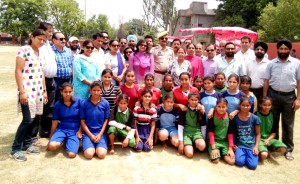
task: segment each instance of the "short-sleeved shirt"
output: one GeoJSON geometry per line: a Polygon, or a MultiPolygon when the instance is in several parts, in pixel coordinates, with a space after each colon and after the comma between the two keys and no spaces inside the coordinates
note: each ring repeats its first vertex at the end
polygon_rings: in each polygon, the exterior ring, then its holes
{"type": "Polygon", "coordinates": [[[102,72],[105,68],[104,52],[101,48],[99,50],[95,48],[94,49],[91,55],[92,59],[98,64],[99,74],[101,74],[97,77],[101,77],[99,76],[103,73],[102,72]]]}
{"type": "Polygon", "coordinates": [[[282,62],[277,58],[273,59],[269,65],[267,66],[265,74],[263,78],[269,80],[269,86],[273,89],[277,91],[284,92],[290,92],[296,89],[297,85],[297,80],[300,80],[300,61],[297,59],[290,56],[287,61],[283,62],[282,62]]]}
{"type": "Polygon", "coordinates": [[[189,106],[187,111],[182,111],[180,114],[179,124],[183,126],[184,126],[184,132],[190,132],[201,131],[201,126],[207,125],[206,124],[205,112],[204,114],[199,113],[201,112],[196,110],[197,109],[191,109],[189,106]]]}
{"type": "Polygon", "coordinates": [[[277,128],[278,130],[278,125],[274,124],[273,121],[273,115],[271,111],[268,115],[265,115],[259,112],[256,113],[256,114],[260,120],[261,121],[260,128],[261,137],[262,139],[266,139],[270,137],[269,136],[273,133],[276,133],[277,128]]]}
{"type": "Polygon", "coordinates": [[[110,110],[108,101],[103,98],[101,98],[100,102],[97,104],[96,105],[91,102],[90,99],[84,100],[81,105],[80,114],[80,119],[86,120],[85,121],[85,122],[91,133],[99,133],[101,130],[105,120],[109,118],[110,114],[110,110]]]}
{"type": "MultiPolygon", "coordinates": [[[[111,55],[111,53],[109,52],[104,55],[105,65],[110,65],[111,67],[112,72],[116,75],[118,74],[118,58],[117,54],[115,55],[111,55]]],[[[124,58],[122,61],[123,65],[125,64],[124,58]]]]}
{"type": "Polygon", "coordinates": [[[249,116],[248,120],[244,121],[241,120],[238,115],[235,116],[233,120],[235,129],[236,129],[236,137],[237,135],[236,145],[241,148],[250,149],[252,149],[254,146],[256,142],[256,139],[255,126],[260,125],[260,119],[255,115],[251,113],[250,118],[249,116]]]}
{"type": "MultiPolygon", "coordinates": [[[[34,118],[36,114],[37,115],[41,115],[43,112],[43,73],[42,68],[43,60],[46,58],[41,53],[37,56],[31,46],[27,45],[26,46],[22,46],[18,51],[17,53],[17,57],[23,58],[24,62],[24,67],[22,71],[22,83],[24,90],[24,91],[27,96],[29,109],[30,111],[31,118],[34,118]]],[[[18,101],[18,113],[22,112],[21,107],[20,101],[18,101]]]]}
{"type": "Polygon", "coordinates": [[[181,86],[179,86],[173,89],[173,94],[175,101],[175,103],[180,104],[187,106],[188,104],[188,94],[192,92],[199,93],[199,90],[197,88],[190,86],[189,89],[188,93],[183,92],[181,88],[181,86]]]}
{"type": "Polygon", "coordinates": [[[214,133],[214,139],[218,141],[226,141],[227,139],[227,135],[229,134],[233,134],[233,124],[231,120],[229,118],[227,113],[222,117],[218,117],[214,112],[214,114],[213,118],[208,119],[208,124],[207,128],[208,132],[210,132],[214,133]]]}
{"type": "Polygon", "coordinates": [[[65,47],[63,47],[62,51],[59,51],[53,44],[52,48],[55,54],[55,58],[57,65],[57,72],[56,77],[63,79],[70,79],[72,76],[72,72],[73,68],[72,64],[74,59],[74,56],[72,52],[69,48],[65,47]]]}
{"type": "Polygon", "coordinates": [[[58,128],[60,129],[67,130],[71,130],[78,131],[78,130],[80,126],[80,110],[81,100],[79,99],[75,99],[74,97],[74,100],[69,107],[65,105],[63,101],[61,100],[57,101],[54,106],[53,113],[53,120],[57,120],[59,121],[58,128]]]}
{"type": "Polygon", "coordinates": [[[207,115],[210,110],[211,109],[216,107],[216,103],[218,99],[222,97],[222,94],[218,92],[216,92],[215,89],[212,93],[208,93],[205,91],[200,93],[200,102],[204,107],[207,115]]]}
{"type": "MultiPolygon", "coordinates": [[[[152,94],[153,92],[152,96],[151,103],[155,104],[157,106],[159,104],[161,96],[161,91],[157,88],[153,87],[152,90],[152,94]]],[[[146,89],[145,87],[140,89],[139,88],[138,95],[140,100],[142,100],[142,92],[146,89]]]]}
{"type": "Polygon", "coordinates": [[[129,109],[133,110],[137,101],[139,100],[138,95],[139,86],[137,84],[133,84],[135,85],[131,88],[128,88],[125,84],[125,83],[121,85],[120,88],[122,92],[122,94],[126,94],[127,95],[129,99],[128,106],[129,109]]]}
{"type": "Polygon", "coordinates": [[[101,83],[102,85],[101,84],[101,89],[102,91],[101,96],[107,100],[109,102],[110,110],[115,106],[115,101],[117,98],[121,93],[121,91],[119,87],[112,84],[110,85],[109,89],[105,90],[104,87],[103,83],[101,83]]]}
{"type": "Polygon", "coordinates": [[[238,90],[237,91],[237,92],[233,94],[234,93],[230,93],[227,89],[226,91],[222,93],[224,99],[225,98],[228,102],[228,106],[227,113],[229,113],[229,114],[235,110],[238,110],[239,106],[240,98],[247,95],[244,94],[244,93],[238,90]]]}
{"type": "Polygon", "coordinates": [[[267,66],[270,62],[267,58],[265,58],[260,62],[258,63],[255,59],[251,61],[248,61],[246,64],[247,75],[251,78],[252,81],[251,88],[256,88],[254,89],[262,88],[264,83],[263,75],[265,74],[267,66]]]}
{"type": "Polygon", "coordinates": [[[176,124],[179,118],[179,114],[177,110],[174,108],[168,111],[164,109],[164,108],[163,104],[162,106],[158,107],[157,112],[158,118],[157,122],[158,128],[162,128],[175,127],[176,124]]]}
{"type": "Polygon", "coordinates": [[[178,64],[178,60],[175,60],[171,66],[170,65],[169,71],[173,77],[175,85],[177,86],[180,85],[179,76],[182,72],[186,72],[190,73],[191,71],[191,65],[189,61],[185,60],[183,61],[181,65],[178,64]]]}
{"type": "Polygon", "coordinates": [[[215,91],[219,92],[223,92],[227,90],[227,86],[226,88],[225,84],[223,88],[219,88],[216,86],[214,86],[215,91]]]}
{"type": "Polygon", "coordinates": [[[152,121],[156,121],[157,119],[157,112],[155,108],[150,108],[146,109],[141,105],[140,107],[136,106],[133,111],[135,120],[137,121],[137,125],[149,125],[152,121]]]}
{"type": "Polygon", "coordinates": [[[154,70],[163,72],[167,72],[170,66],[174,60],[174,53],[172,48],[170,47],[166,47],[165,51],[160,45],[157,46],[152,48],[151,54],[152,53],[154,57],[154,70]]]}
{"type": "Polygon", "coordinates": [[[163,103],[163,100],[166,95],[172,93],[172,90],[169,90],[169,91],[164,88],[159,89],[161,90],[161,94],[163,94],[161,96],[160,103],[163,103]]]}

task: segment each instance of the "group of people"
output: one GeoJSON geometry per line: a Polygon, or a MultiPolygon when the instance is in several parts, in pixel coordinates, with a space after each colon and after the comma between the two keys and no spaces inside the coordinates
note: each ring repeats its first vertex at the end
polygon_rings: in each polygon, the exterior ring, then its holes
{"type": "Polygon", "coordinates": [[[91,159],[95,156],[104,159],[107,153],[114,154],[114,143],[116,139],[122,142],[122,147],[131,147],[136,151],[151,151],[154,145],[161,142],[163,146],[171,145],[177,148],[179,153],[189,158],[193,157],[194,149],[201,151],[208,150],[209,157],[213,163],[218,163],[221,157],[230,165],[246,166],[251,169],[256,169],[259,157],[265,159],[272,156],[271,151],[283,153],[287,159],[292,160],[293,142],[293,132],[295,112],[300,106],[299,91],[295,95],[295,88],[300,89],[300,61],[289,56],[293,45],[287,40],[280,40],[277,44],[278,57],[270,62],[266,56],[268,45],[264,42],[256,42],[251,50],[251,39],[247,36],[241,37],[241,50],[237,52],[234,43],[223,40],[219,43],[220,54],[216,55],[216,44],[207,44],[205,57],[202,44],[193,44],[189,38],[182,43],[178,38],[172,41],[172,47],[168,47],[168,31],[158,33],[158,46],[153,45],[154,38],[149,35],[139,40],[133,35],[117,40],[110,40],[107,32],[95,33],[90,40],[84,40],[79,49],[77,37],[70,39],[70,49],[66,47],[66,39],[61,32],[52,33],[52,25],[44,22],[31,35],[29,44],[19,49],[16,61],[16,78],[19,96],[18,102],[19,110],[23,115],[23,119],[17,131],[10,156],[19,161],[26,161],[23,151],[29,154],[39,154],[37,134],[46,122],[51,120],[47,133],[50,139],[46,149],[53,151],[65,145],[68,156],[73,159],[78,152],[81,139],[84,158],[91,159]],[[282,142],[278,140],[280,114],[282,114],[282,142]]]}

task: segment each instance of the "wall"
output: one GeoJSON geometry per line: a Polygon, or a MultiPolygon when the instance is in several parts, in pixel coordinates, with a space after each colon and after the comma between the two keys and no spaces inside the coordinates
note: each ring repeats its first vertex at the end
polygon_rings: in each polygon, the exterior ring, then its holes
{"type": "MultiPolygon", "coordinates": [[[[270,60],[276,58],[277,56],[277,52],[276,43],[268,43],[268,52],[267,52],[269,56],[269,58],[270,60]]],[[[296,51],[296,55],[299,60],[300,58],[300,43],[293,43],[292,45],[292,49],[295,49],[296,51]]]]}

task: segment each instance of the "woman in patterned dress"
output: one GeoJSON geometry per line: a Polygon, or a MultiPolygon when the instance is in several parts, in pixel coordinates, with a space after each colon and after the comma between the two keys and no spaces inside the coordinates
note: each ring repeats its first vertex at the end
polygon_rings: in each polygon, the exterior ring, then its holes
{"type": "Polygon", "coordinates": [[[43,102],[47,102],[47,97],[44,77],[42,69],[42,64],[45,56],[39,54],[39,48],[45,43],[46,39],[46,35],[44,31],[40,29],[36,29],[31,35],[28,45],[23,46],[19,49],[17,54],[16,61],[15,76],[18,89],[18,112],[22,112],[23,119],[17,130],[10,155],[13,158],[18,161],[25,161],[27,160],[22,151],[26,151],[26,153],[31,154],[39,154],[39,151],[31,146],[31,137],[32,127],[33,121],[36,115],[41,115],[43,111],[43,102]]]}

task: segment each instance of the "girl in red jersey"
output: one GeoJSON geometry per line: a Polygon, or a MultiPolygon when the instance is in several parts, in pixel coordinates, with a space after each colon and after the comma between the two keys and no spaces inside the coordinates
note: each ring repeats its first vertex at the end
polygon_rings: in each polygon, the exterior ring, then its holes
{"type": "Polygon", "coordinates": [[[134,70],[128,69],[125,72],[124,77],[125,75],[125,83],[120,86],[120,88],[122,92],[122,94],[126,94],[129,98],[128,104],[128,108],[131,110],[133,110],[135,106],[135,104],[138,100],[138,93],[139,87],[138,85],[134,83],[135,79],[135,75],[133,71],[134,70]]]}

